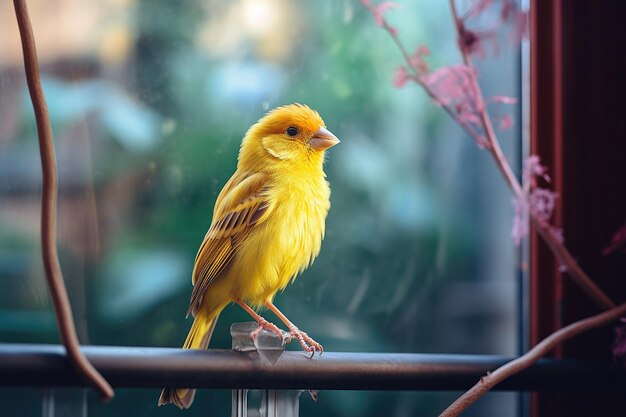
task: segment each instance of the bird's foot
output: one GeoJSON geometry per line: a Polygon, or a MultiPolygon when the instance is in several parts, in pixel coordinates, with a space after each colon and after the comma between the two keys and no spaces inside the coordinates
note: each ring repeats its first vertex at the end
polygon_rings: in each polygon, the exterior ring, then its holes
{"type": "Polygon", "coordinates": [[[256,330],[253,331],[251,335],[254,340],[262,330],[266,330],[276,334],[281,341],[281,344],[284,345],[291,341],[291,335],[285,336],[285,332],[284,332],[274,324],[268,321],[259,315],[256,319],[259,326],[256,330]]]}
{"type": "Polygon", "coordinates": [[[321,355],[323,352],[323,346],[315,341],[304,332],[300,330],[295,326],[289,326],[289,332],[290,336],[297,339],[303,349],[307,352],[311,353],[311,359],[317,351],[321,355]]]}

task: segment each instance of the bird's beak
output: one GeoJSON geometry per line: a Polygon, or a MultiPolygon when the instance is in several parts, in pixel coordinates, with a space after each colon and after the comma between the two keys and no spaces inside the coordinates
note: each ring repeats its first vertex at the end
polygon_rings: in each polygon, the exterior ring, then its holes
{"type": "Polygon", "coordinates": [[[314,133],[312,138],[308,142],[310,147],[315,150],[322,151],[334,146],[340,142],[338,138],[332,133],[328,130],[324,128],[320,128],[314,133]]]}

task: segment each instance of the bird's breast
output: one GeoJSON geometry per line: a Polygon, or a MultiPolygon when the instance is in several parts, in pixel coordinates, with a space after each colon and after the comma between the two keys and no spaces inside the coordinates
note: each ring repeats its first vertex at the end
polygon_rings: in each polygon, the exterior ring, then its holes
{"type": "Polygon", "coordinates": [[[237,277],[238,282],[236,295],[255,305],[259,305],[289,284],[292,279],[309,266],[320,252],[321,244],[325,231],[325,221],[330,205],[330,189],[322,174],[317,178],[307,178],[300,181],[278,181],[269,188],[267,197],[272,207],[270,216],[250,235],[240,253],[241,257],[237,263],[238,267],[232,271],[237,277]]]}
{"type": "Polygon", "coordinates": [[[281,224],[282,228],[280,235],[285,237],[281,243],[285,268],[285,273],[290,275],[289,278],[309,266],[319,252],[325,231],[325,221],[330,205],[330,189],[323,177],[316,181],[312,179],[287,186],[281,194],[277,206],[277,214],[286,220],[281,224]]]}
{"type": "Polygon", "coordinates": [[[309,178],[301,181],[281,184],[274,190],[272,196],[275,200],[275,208],[268,222],[271,243],[267,254],[276,260],[273,266],[276,272],[275,279],[265,284],[275,292],[282,289],[297,275],[309,266],[320,252],[321,244],[325,231],[325,221],[330,205],[330,188],[321,174],[319,178],[309,178]]]}

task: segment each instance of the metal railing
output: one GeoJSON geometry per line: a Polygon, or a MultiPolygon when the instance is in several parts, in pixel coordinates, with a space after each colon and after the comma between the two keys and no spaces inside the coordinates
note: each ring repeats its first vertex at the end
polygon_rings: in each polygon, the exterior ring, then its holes
{"type": "MultiPolygon", "coordinates": [[[[310,359],[304,352],[284,352],[272,366],[261,360],[257,352],[238,352],[226,350],[191,351],[172,348],[101,346],[84,346],[82,350],[93,365],[116,387],[157,387],[168,386],[211,388],[315,389],[336,390],[466,390],[482,376],[511,359],[503,356],[469,355],[328,352],[310,359]]],[[[61,345],[0,344],[0,386],[54,387],[85,386],[72,367],[61,345]]],[[[581,390],[624,391],[626,387],[626,372],[606,365],[588,364],[566,360],[545,359],[497,386],[497,390],[581,390]]]]}

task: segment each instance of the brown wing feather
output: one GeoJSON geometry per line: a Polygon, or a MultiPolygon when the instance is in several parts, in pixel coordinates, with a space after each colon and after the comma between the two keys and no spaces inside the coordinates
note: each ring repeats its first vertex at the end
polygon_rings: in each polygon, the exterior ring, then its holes
{"type": "Polygon", "coordinates": [[[212,282],[225,271],[237,252],[238,244],[253,227],[265,218],[271,205],[265,198],[265,192],[267,185],[267,176],[261,173],[251,175],[235,174],[228,182],[218,197],[214,211],[213,221],[197,253],[193,274],[193,280],[194,286],[187,315],[191,313],[195,315],[201,305],[203,297],[212,282]]]}

